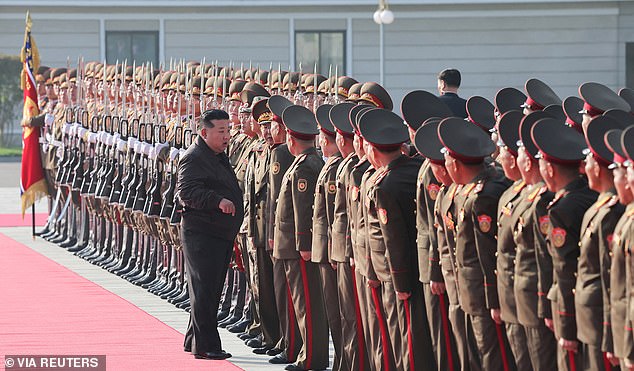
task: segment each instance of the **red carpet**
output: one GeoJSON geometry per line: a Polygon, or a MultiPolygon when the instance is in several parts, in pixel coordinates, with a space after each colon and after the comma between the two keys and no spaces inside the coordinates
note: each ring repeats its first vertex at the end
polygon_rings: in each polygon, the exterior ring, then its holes
{"type": "Polygon", "coordinates": [[[125,300],[39,254],[28,247],[0,234],[0,299],[0,365],[4,365],[4,355],[10,354],[51,355],[106,355],[107,370],[194,370],[199,369],[212,370],[241,370],[227,361],[196,360],[182,349],[183,335],[125,300]]]}
{"type": "MultiPolygon", "coordinates": [[[[23,219],[21,214],[0,214],[0,227],[22,227],[31,226],[32,220],[32,214],[26,213],[23,219]]],[[[48,214],[44,213],[35,213],[35,226],[45,226],[48,214]]]]}

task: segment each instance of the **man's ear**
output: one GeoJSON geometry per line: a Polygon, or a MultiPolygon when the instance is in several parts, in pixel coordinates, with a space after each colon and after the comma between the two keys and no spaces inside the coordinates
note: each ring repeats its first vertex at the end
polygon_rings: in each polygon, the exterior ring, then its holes
{"type": "Polygon", "coordinates": [[[551,179],[555,177],[556,173],[555,167],[549,162],[546,162],[546,171],[548,175],[551,179]]]}

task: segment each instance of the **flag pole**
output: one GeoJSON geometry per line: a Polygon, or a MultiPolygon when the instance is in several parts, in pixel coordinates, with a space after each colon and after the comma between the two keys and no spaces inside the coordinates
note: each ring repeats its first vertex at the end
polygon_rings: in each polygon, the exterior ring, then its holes
{"type": "Polygon", "coordinates": [[[35,204],[34,202],[31,206],[32,218],[32,237],[34,241],[36,237],[35,222],[35,204]]]}

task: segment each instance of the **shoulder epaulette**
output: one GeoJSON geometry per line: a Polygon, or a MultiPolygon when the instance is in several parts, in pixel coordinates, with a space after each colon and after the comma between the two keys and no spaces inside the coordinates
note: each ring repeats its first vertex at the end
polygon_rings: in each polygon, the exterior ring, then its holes
{"type": "Polygon", "coordinates": [[[556,192],[555,196],[552,201],[548,204],[547,209],[549,209],[553,206],[562,198],[569,193],[568,192],[568,191],[563,190],[556,192]]]}
{"type": "Polygon", "coordinates": [[[523,180],[513,188],[513,192],[516,194],[522,191],[526,186],[526,182],[523,180]]]}
{"type": "Polygon", "coordinates": [[[530,193],[527,199],[529,202],[533,202],[537,196],[543,193],[542,190],[543,186],[542,188],[537,188],[530,193]]]}
{"type": "Polygon", "coordinates": [[[464,187],[464,189],[462,193],[463,196],[467,196],[476,186],[478,184],[474,183],[470,183],[464,187]]]}
{"type": "Polygon", "coordinates": [[[607,203],[612,197],[613,196],[607,195],[602,198],[595,203],[595,209],[599,209],[607,203]]]}
{"type": "Polygon", "coordinates": [[[390,171],[390,169],[386,169],[380,172],[377,172],[377,174],[375,178],[373,183],[378,186],[381,182],[390,171]]]}
{"type": "Polygon", "coordinates": [[[618,195],[613,195],[610,200],[607,204],[607,207],[611,207],[615,205],[619,202],[619,198],[618,195]]]}

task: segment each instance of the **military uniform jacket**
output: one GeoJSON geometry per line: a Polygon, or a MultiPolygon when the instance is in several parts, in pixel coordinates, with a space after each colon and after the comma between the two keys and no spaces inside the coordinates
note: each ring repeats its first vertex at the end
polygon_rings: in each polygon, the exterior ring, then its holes
{"type": "Polygon", "coordinates": [[[555,333],[557,338],[572,340],[577,339],[577,329],[575,316],[574,289],[576,284],[577,262],[579,255],[579,244],[582,220],[586,211],[596,200],[597,194],[589,189],[585,178],[580,177],[569,184],[563,189],[557,192],[549,207],[549,218],[551,225],[548,237],[548,248],[553,261],[553,282],[548,294],[548,298],[553,304],[553,319],[555,323],[555,333]]]}
{"type": "Polygon", "coordinates": [[[268,175],[269,176],[268,187],[269,199],[267,211],[268,212],[266,220],[267,226],[267,237],[269,241],[267,244],[267,250],[273,250],[272,243],[274,240],[275,218],[277,204],[281,186],[284,176],[286,172],[294,161],[294,156],[290,153],[286,144],[279,144],[272,148],[270,156],[270,165],[268,175]]]}
{"type": "Polygon", "coordinates": [[[341,154],[338,153],[328,158],[318,177],[315,189],[315,197],[313,214],[312,243],[312,261],[316,263],[329,263],[333,260],[330,259],[332,246],[331,242],[332,228],[332,224],[334,220],[334,211],[335,205],[337,170],[342,160],[341,154]]]}
{"type": "Polygon", "coordinates": [[[496,265],[497,285],[502,321],[509,323],[518,323],[516,311],[516,305],[514,293],[514,268],[516,259],[516,246],[513,239],[513,228],[519,217],[521,211],[518,207],[523,197],[523,191],[527,184],[521,179],[512,184],[501,196],[498,204],[497,227],[497,242],[496,265]]]}
{"type": "Polygon", "coordinates": [[[609,339],[604,339],[604,343],[607,347],[602,351],[613,351],[616,356],[620,358],[634,358],[634,350],[631,346],[627,347],[625,341],[626,335],[625,326],[632,327],[627,323],[628,299],[630,290],[628,277],[631,272],[631,267],[626,267],[626,260],[630,260],[630,252],[633,234],[632,234],[634,223],[634,203],[630,203],[627,207],[624,213],[619,220],[615,228],[610,246],[612,257],[611,261],[610,280],[610,311],[612,335],[612,340],[611,345],[609,339]]]}
{"type": "Polygon", "coordinates": [[[577,279],[574,298],[577,324],[577,337],[582,343],[603,347],[603,337],[611,337],[609,294],[610,284],[609,279],[610,261],[608,242],[612,240],[615,226],[624,211],[625,207],[618,202],[618,197],[612,192],[605,192],[600,194],[596,202],[586,211],[581,225],[580,253],[577,266],[577,279]]]}
{"type": "Polygon", "coordinates": [[[247,138],[243,143],[241,150],[234,167],[236,176],[238,180],[240,187],[244,193],[245,190],[245,180],[248,163],[249,156],[252,151],[259,146],[259,142],[256,136],[251,138],[247,138]]]}
{"type": "Polygon", "coordinates": [[[319,174],[324,163],[315,148],[309,148],[296,157],[283,178],[276,208],[273,256],[278,259],[300,259],[299,251],[312,251],[312,207],[314,203],[314,192],[319,174]]]}
{"type": "Polygon", "coordinates": [[[552,318],[550,303],[546,296],[548,290],[552,283],[552,261],[546,245],[546,238],[548,234],[550,225],[547,207],[555,195],[548,191],[544,182],[540,182],[529,186],[525,190],[526,195],[517,207],[519,215],[513,227],[513,238],[516,248],[513,288],[516,304],[518,322],[524,326],[536,328],[542,325],[544,318],[552,318]]]}
{"type": "Polygon", "coordinates": [[[423,160],[402,155],[390,163],[385,169],[378,171],[373,183],[368,211],[368,223],[372,261],[375,267],[378,278],[383,281],[386,275],[390,278],[397,292],[411,292],[414,288],[419,279],[416,237],[417,233],[415,216],[416,204],[416,178],[423,160]],[[377,239],[381,240],[386,253],[381,257],[380,252],[376,249],[377,239]],[[375,227],[377,223],[380,229],[377,231],[375,227]],[[380,265],[374,263],[381,260],[380,265]]]}
{"type": "Polygon", "coordinates": [[[459,299],[458,286],[456,276],[457,263],[455,261],[455,221],[454,202],[455,196],[462,188],[462,186],[454,183],[448,187],[442,186],[438,194],[434,210],[434,222],[433,227],[436,228],[438,248],[439,252],[443,278],[450,304],[455,305],[459,305],[459,299]]]}
{"type": "Polygon", "coordinates": [[[370,165],[369,161],[365,157],[355,165],[350,177],[350,185],[347,197],[348,203],[349,217],[353,255],[355,262],[355,269],[363,276],[369,278],[368,273],[368,265],[369,255],[366,248],[367,241],[366,238],[366,219],[364,203],[365,195],[362,188],[366,186],[366,179],[370,177],[375,171],[370,165]]]}
{"type": "Polygon", "coordinates": [[[230,162],[232,166],[236,167],[239,158],[241,154],[244,147],[245,143],[249,142],[249,138],[246,134],[242,133],[238,133],[236,136],[232,136],[227,149],[230,162]]]}
{"type": "Polygon", "coordinates": [[[497,226],[497,206],[501,195],[509,186],[508,180],[493,167],[487,165],[471,183],[465,185],[458,195],[456,206],[458,213],[458,221],[456,225],[456,258],[460,305],[465,313],[473,315],[489,315],[489,309],[499,308],[499,303],[497,291],[497,281],[495,273],[497,244],[496,240],[497,226]]]}
{"type": "Polygon", "coordinates": [[[420,282],[427,283],[431,281],[442,282],[442,274],[438,249],[437,234],[431,227],[434,223],[434,208],[438,193],[440,189],[440,185],[434,176],[429,161],[424,161],[418,173],[417,182],[416,202],[417,206],[416,210],[417,244],[418,252],[419,278],[420,282]]]}
{"type": "Polygon", "coordinates": [[[264,248],[268,243],[266,220],[268,217],[268,200],[269,166],[271,148],[263,142],[262,145],[254,151],[251,157],[249,166],[251,169],[252,176],[249,176],[249,180],[245,197],[247,200],[247,237],[251,238],[254,246],[257,248],[264,248]]]}
{"type": "Polygon", "coordinates": [[[358,156],[353,152],[344,159],[340,164],[337,170],[336,179],[336,191],[334,205],[334,218],[332,226],[332,236],[331,240],[332,248],[330,258],[333,262],[349,262],[349,258],[352,257],[352,241],[350,237],[350,227],[348,213],[348,199],[347,195],[350,182],[349,180],[351,172],[354,167],[358,162],[358,156]]]}

